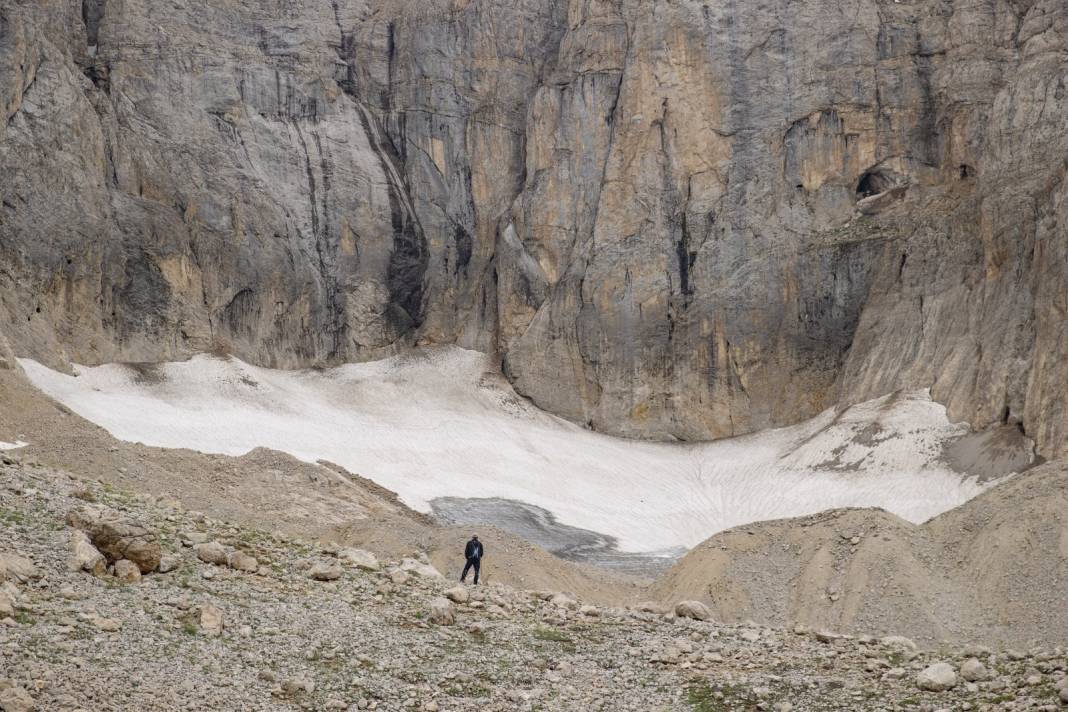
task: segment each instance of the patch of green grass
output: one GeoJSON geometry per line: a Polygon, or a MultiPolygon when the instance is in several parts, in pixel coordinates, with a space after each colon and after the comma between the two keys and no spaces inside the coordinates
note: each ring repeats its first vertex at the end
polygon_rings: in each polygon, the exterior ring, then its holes
{"type": "Polygon", "coordinates": [[[0,524],[13,527],[25,524],[27,520],[25,514],[17,510],[6,509],[0,508],[0,524]]]}
{"type": "Polygon", "coordinates": [[[447,695],[455,697],[474,697],[478,698],[490,696],[490,689],[482,684],[473,682],[453,682],[444,687],[444,691],[447,695]]]}
{"type": "Polygon", "coordinates": [[[751,696],[747,690],[740,686],[727,685],[715,690],[706,678],[695,677],[691,679],[685,688],[687,705],[695,712],[728,712],[733,710],[748,709],[755,707],[757,700],[751,696]]]}
{"type": "Polygon", "coordinates": [[[193,636],[197,634],[198,630],[198,626],[192,621],[186,620],[182,625],[182,630],[185,634],[193,636]]]}
{"type": "Polygon", "coordinates": [[[548,626],[537,626],[534,631],[534,638],[541,640],[565,643],[572,642],[572,639],[564,633],[548,626]]]}

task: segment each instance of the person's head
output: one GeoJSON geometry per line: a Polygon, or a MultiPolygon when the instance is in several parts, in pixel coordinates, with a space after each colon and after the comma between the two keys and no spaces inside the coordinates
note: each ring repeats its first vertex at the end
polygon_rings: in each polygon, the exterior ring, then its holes
{"type": "Polygon", "coordinates": [[[478,536],[473,534],[472,536],[472,540],[474,541],[478,541],[478,536]]]}

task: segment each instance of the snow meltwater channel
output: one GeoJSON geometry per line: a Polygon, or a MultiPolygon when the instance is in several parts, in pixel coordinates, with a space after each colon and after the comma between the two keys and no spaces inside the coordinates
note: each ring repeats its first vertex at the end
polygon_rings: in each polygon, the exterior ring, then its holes
{"type": "Polygon", "coordinates": [[[594,433],[543,412],[516,395],[483,354],[454,347],[440,347],[377,361],[322,370],[284,371],[254,367],[235,359],[206,356],[148,367],[116,364],[75,368],[76,376],[62,374],[27,359],[20,362],[36,387],[122,440],[238,456],[256,447],[274,448],[308,461],[329,460],[397,492],[406,504],[423,512],[457,498],[507,500],[547,510],[558,523],[613,537],[620,552],[679,552],[726,528],[762,520],[799,516],[837,507],[881,507],[916,523],[958,505],[985,489],[991,482],[954,469],[944,455],[947,446],[967,435],[968,427],[948,422],[944,408],[921,391],[888,396],[838,412],[828,411],[798,425],[710,443],[678,444],[631,441],[594,433]]]}

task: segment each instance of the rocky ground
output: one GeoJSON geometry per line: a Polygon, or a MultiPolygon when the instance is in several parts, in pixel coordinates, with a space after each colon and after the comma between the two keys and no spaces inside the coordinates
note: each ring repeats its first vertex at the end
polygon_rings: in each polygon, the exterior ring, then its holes
{"type": "Polygon", "coordinates": [[[656,604],[616,608],[589,605],[564,592],[529,592],[498,584],[461,587],[441,576],[422,552],[380,562],[370,553],[230,524],[187,510],[171,499],[135,494],[7,455],[0,471],[0,649],[0,709],[9,712],[29,710],[315,709],[444,710],[827,710],[1056,709],[1068,696],[1068,653],[1060,648],[994,651],[976,646],[920,652],[907,638],[838,635],[828,632],[716,623],[701,604],[680,603],[667,613],[656,604]],[[97,557],[98,548],[115,560],[114,564],[97,557]]]}

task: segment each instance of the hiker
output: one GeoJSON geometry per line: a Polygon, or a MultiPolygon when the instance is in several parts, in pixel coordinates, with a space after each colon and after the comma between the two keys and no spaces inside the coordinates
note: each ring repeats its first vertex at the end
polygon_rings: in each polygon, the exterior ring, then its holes
{"type": "Polygon", "coordinates": [[[471,540],[466,544],[465,551],[466,564],[460,578],[460,583],[464,583],[468,572],[473,566],[474,570],[474,585],[478,585],[480,570],[481,559],[484,554],[484,548],[477,535],[472,535],[471,540]]]}

